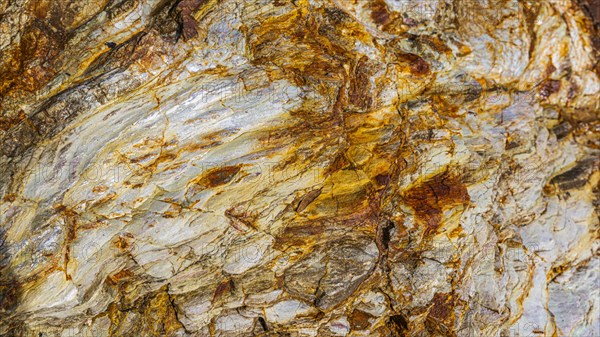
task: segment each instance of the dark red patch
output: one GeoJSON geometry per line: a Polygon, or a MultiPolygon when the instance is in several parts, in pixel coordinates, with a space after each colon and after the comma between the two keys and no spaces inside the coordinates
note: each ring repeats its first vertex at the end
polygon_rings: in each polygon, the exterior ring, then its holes
{"type": "Polygon", "coordinates": [[[459,178],[449,172],[444,172],[433,177],[433,178],[411,188],[405,192],[403,198],[405,203],[414,209],[417,217],[426,225],[426,233],[431,233],[438,229],[442,218],[443,210],[459,205],[468,203],[470,199],[466,188],[459,178]]]}
{"type": "Polygon", "coordinates": [[[540,96],[543,98],[547,98],[553,94],[559,91],[561,86],[560,81],[556,80],[547,80],[542,83],[540,90],[540,96]]]}
{"type": "Polygon", "coordinates": [[[420,58],[419,58],[412,64],[411,65],[411,72],[416,75],[426,75],[430,73],[430,69],[429,65],[424,59],[420,58]]]}
{"type": "Polygon", "coordinates": [[[371,15],[372,19],[375,23],[379,25],[383,25],[387,23],[389,21],[390,15],[386,4],[384,1],[378,0],[380,1],[375,1],[372,5],[372,11],[371,15]]]}
{"type": "Polygon", "coordinates": [[[410,72],[414,75],[419,76],[427,75],[431,73],[430,67],[428,62],[427,62],[421,57],[415,54],[409,53],[398,53],[397,56],[399,60],[408,63],[410,68],[410,72]]]}
{"type": "Polygon", "coordinates": [[[182,28],[182,34],[185,40],[188,40],[198,35],[197,28],[197,23],[193,17],[193,13],[199,9],[199,7],[207,0],[182,0],[177,6],[177,10],[179,11],[182,28]]]}
{"type": "Polygon", "coordinates": [[[437,321],[441,321],[443,322],[448,320],[452,316],[453,312],[453,305],[452,296],[448,294],[444,293],[439,293],[439,292],[434,295],[432,302],[433,304],[428,314],[437,321]]]}
{"type": "Polygon", "coordinates": [[[451,294],[437,292],[434,296],[431,302],[428,315],[425,321],[425,328],[433,335],[456,336],[454,329],[454,322],[455,318],[454,309],[456,302],[454,298],[451,294]]]}
{"type": "Polygon", "coordinates": [[[354,70],[354,75],[350,83],[349,97],[348,97],[350,105],[356,106],[359,110],[363,111],[369,108],[372,103],[371,91],[370,72],[367,62],[368,58],[364,55],[357,63],[354,70]]]}
{"type": "Polygon", "coordinates": [[[241,169],[241,165],[237,165],[233,166],[229,166],[221,167],[210,170],[206,173],[198,180],[197,185],[206,188],[210,188],[219,186],[224,185],[230,182],[241,169]]]}

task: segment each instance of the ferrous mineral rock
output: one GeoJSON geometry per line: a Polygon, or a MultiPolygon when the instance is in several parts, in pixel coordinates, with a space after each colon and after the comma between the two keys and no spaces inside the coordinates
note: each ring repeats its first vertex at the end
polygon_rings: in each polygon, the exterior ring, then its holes
{"type": "Polygon", "coordinates": [[[598,1],[436,0],[322,0],[17,0],[0,2],[0,308],[0,336],[600,336],[598,185],[600,158],[598,1]]]}

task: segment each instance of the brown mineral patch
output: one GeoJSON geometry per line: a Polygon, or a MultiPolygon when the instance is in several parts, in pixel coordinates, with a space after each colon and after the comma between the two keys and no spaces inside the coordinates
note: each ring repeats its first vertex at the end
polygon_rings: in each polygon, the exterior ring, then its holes
{"type": "Polygon", "coordinates": [[[354,310],[350,316],[349,319],[352,330],[364,330],[368,328],[371,324],[369,320],[374,317],[372,315],[363,311],[359,310],[354,310]]]}
{"type": "Polygon", "coordinates": [[[181,215],[182,210],[183,206],[176,202],[172,201],[165,201],[167,200],[163,201],[166,202],[170,204],[169,208],[165,211],[163,213],[163,217],[168,218],[175,218],[181,215]]]}
{"type": "Polygon", "coordinates": [[[374,22],[379,25],[384,25],[388,22],[390,18],[390,14],[388,10],[387,5],[383,0],[376,0],[371,3],[372,12],[371,13],[371,17],[373,21],[374,22]]]}
{"type": "Polygon", "coordinates": [[[375,177],[375,181],[376,181],[378,185],[385,186],[387,186],[390,182],[391,180],[391,176],[387,174],[380,174],[375,177]]]}
{"type": "Polygon", "coordinates": [[[107,187],[103,185],[96,185],[92,190],[92,192],[97,193],[99,193],[104,192],[108,190],[108,187],[107,187]]]}
{"type": "Polygon", "coordinates": [[[432,334],[439,334],[451,337],[456,336],[454,329],[454,325],[455,317],[454,313],[455,299],[451,294],[441,293],[437,292],[432,299],[432,305],[429,310],[429,312],[425,321],[425,328],[432,334]]]}
{"type": "Polygon", "coordinates": [[[18,49],[6,50],[7,57],[3,59],[3,69],[0,73],[0,100],[19,90],[32,91],[39,89],[44,85],[56,74],[56,70],[52,68],[51,64],[58,55],[60,50],[68,40],[68,38],[63,31],[48,25],[45,21],[39,20],[34,20],[31,24],[24,29],[18,49]]]}
{"type": "Polygon", "coordinates": [[[301,212],[311,203],[321,194],[321,189],[316,189],[318,190],[313,190],[302,196],[298,205],[296,208],[296,212],[301,212]]]}
{"type": "Polygon", "coordinates": [[[153,153],[148,153],[134,158],[131,158],[129,161],[132,163],[138,163],[144,161],[153,157],[157,155],[153,153]]]}
{"type": "Polygon", "coordinates": [[[9,116],[8,117],[0,116],[0,130],[5,131],[9,129],[18,124],[25,119],[26,119],[24,112],[22,112],[17,116],[13,117],[9,116]]]}
{"type": "Polygon", "coordinates": [[[106,312],[96,317],[106,316],[110,319],[111,325],[108,332],[109,336],[176,336],[177,332],[183,330],[183,326],[178,319],[176,310],[173,300],[168,292],[168,284],[158,290],[143,297],[137,300],[129,306],[119,303],[111,303],[106,312]],[[130,331],[131,327],[134,327],[135,331],[130,331]]]}
{"type": "Polygon", "coordinates": [[[112,284],[117,284],[121,281],[126,280],[135,275],[132,271],[125,269],[122,270],[109,276],[108,279],[112,284]]]}
{"type": "MultiPolygon", "coordinates": [[[[22,289],[20,284],[11,279],[7,280],[3,279],[0,284],[0,298],[2,298],[2,301],[0,301],[0,316],[1,318],[3,313],[13,311],[18,305],[21,294],[22,289]]],[[[3,278],[7,277],[3,275],[3,278]]]]}
{"type": "Polygon", "coordinates": [[[70,208],[62,204],[55,204],[54,206],[53,204],[53,209],[58,213],[60,213],[64,215],[66,217],[73,217],[77,215],[77,213],[70,208]]]}
{"type": "Polygon", "coordinates": [[[459,53],[456,55],[462,57],[470,54],[472,51],[470,47],[466,45],[461,43],[460,46],[459,53]]]}
{"type": "Polygon", "coordinates": [[[3,197],[3,199],[4,201],[9,202],[14,202],[16,200],[17,196],[14,194],[8,194],[3,197]]]}
{"type": "MultiPolygon", "coordinates": [[[[147,31],[138,32],[125,41],[107,50],[88,63],[85,68],[84,75],[89,78],[114,69],[121,68],[127,68],[136,62],[144,68],[149,69],[160,66],[164,62],[161,58],[171,50],[172,45],[160,36],[157,31],[152,29],[147,31]]],[[[156,101],[160,104],[160,100],[156,101]]]]}
{"type": "Polygon", "coordinates": [[[289,247],[307,247],[314,243],[315,238],[316,238],[323,234],[325,230],[325,226],[317,223],[309,223],[311,224],[295,225],[289,226],[283,229],[281,233],[276,236],[276,241],[273,248],[284,251],[289,247]]]}
{"type": "Polygon", "coordinates": [[[133,245],[133,235],[129,233],[126,233],[122,235],[117,237],[113,242],[114,246],[116,247],[120,250],[126,251],[131,249],[133,245]]]}
{"type": "Polygon", "coordinates": [[[368,58],[364,55],[357,63],[354,70],[354,75],[350,82],[350,86],[348,100],[351,105],[356,106],[359,110],[363,111],[369,108],[372,104],[370,75],[370,70],[367,62],[368,58]]]}
{"type": "Polygon", "coordinates": [[[441,53],[445,54],[449,56],[452,54],[452,49],[442,40],[439,37],[435,36],[423,35],[418,37],[418,40],[423,42],[424,43],[425,43],[437,51],[441,53]]]}
{"type": "Polygon", "coordinates": [[[561,84],[559,80],[546,80],[541,84],[540,91],[540,96],[543,98],[547,98],[553,94],[559,91],[560,89],[561,84]]]}
{"type": "Polygon", "coordinates": [[[339,153],[335,158],[329,165],[324,172],[324,175],[328,175],[336,172],[342,169],[346,168],[351,164],[343,153],[339,153]]]}
{"type": "Polygon", "coordinates": [[[429,75],[431,71],[428,63],[421,57],[415,54],[409,53],[397,53],[396,56],[398,60],[407,64],[411,73],[416,76],[422,76],[429,75]]]}
{"type": "MultiPolygon", "coordinates": [[[[298,2],[298,8],[283,15],[266,19],[265,21],[249,30],[248,39],[248,45],[251,51],[253,64],[274,64],[288,78],[299,85],[305,85],[314,81],[339,82],[343,81],[346,75],[343,65],[348,61],[348,53],[339,43],[344,37],[339,35],[335,26],[326,27],[315,17],[307,14],[306,2],[298,2]]],[[[322,15],[330,12],[323,10],[322,15]]],[[[332,19],[339,17],[335,15],[332,19]]]]}
{"type": "Polygon", "coordinates": [[[228,183],[240,172],[242,165],[235,165],[233,166],[227,166],[215,168],[210,170],[205,173],[196,181],[196,185],[205,188],[211,188],[224,185],[228,183]]]}
{"type": "MultiPolygon", "coordinates": [[[[600,0],[577,0],[575,3],[579,5],[585,15],[587,19],[585,23],[587,29],[590,33],[591,42],[593,47],[596,58],[600,55],[600,0]]],[[[595,63],[594,70],[599,77],[600,75],[600,61],[595,63]]]]}
{"type": "Polygon", "coordinates": [[[397,314],[390,317],[387,323],[388,328],[392,334],[392,336],[396,336],[401,337],[408,336],[408,330],[409,322],[402,314],[397,314]]]}
{"type": "Polygon", "coordinates": [[[549,185],[555,185],[564,191],[582,188],[591,181],[592,174],[600,169],[600,160],[594,157],[590,158],[584,158],[575,163],[575,166],[565,172],[558,174],[550,180],[549,185]]]}
{"type": "Polygon", "coordinates": [[[245,232],[247,228],[257,229],[257,228],[255,223],[260,215],[256,212],[251,212],[244,208],[243,204],[241,205],[237,205],[226,210],[225,215],[231,222],[232,226],[238,230],[245,232]]]}
{"type": "Polygon", "coordinates": [[[451,318],[453,314],[453,299],[452,295],[438,292],[434,296],[432,300],[432,307],[431,307],[428,315],[438,321],[444,321],[442,322],[453,321],[449,318],[451,318]]]}
{"type": "Polygon", "coordinates": [[[433,95],[431,102],[431,106],[433,111],[437,113],[443,114],[452,117],[456,117],[460,107],[457,105],[453,104],[439,95],[433,95]]]}
{"type": "Polygon", "coordinates": [[[326,217],[334,219],[337,221],[342,221],[348,225],[351,223],[359,222],[367,218],[373,211],[371,202],[375,196],[371,193],[373,189],[369,180],[362,180],[353,170],[347,170],[343,171],[337,171],[343,173],[333,175],[335,179],[327,180],[333,183],[333,188],[323,189],[322,193],[319,197],[319,202],[311,203],[305,210],[307,217],[314,219],[326,217]],[[348,178],[346,185],[342,185],[343,180],[335,178],[348,178]]]}
{"type": "Polygon", "coordinates": [[[234,284],[232,279],[228,279],[220,283],[215,290],[214,295],[213,293],[213,298],[212,302],[214,302],[218,301],[221,297],[230,292],[234,290],[234,284]]]}
{"type": "MultiPolygon", "coordinates": [[[[180,147],[181,151],[188,152],[197,152],[195,151],[206,149],[220,145],[223,143],[224,138],[236,133],[240,129],[223,129],[225,130],[220,130],[207,134],[202,137],[200,142],[196,143],[187,144],[180,147]]],[[[195,122],[193,118],[192,120],[187,120],[184,124],[191,124],[195,122]]]]}
{"type": "Polygon", "coordinates": [[[411,65],[411,72],[415,75],[421,76],[424,75],[429,75],[430,73],[430,67],[428,63],[424,60],[421,58],[417,58],[411,65]]]}
{"type": "Polygon", "coordinates": [[[435,232],[439,228],[442,218],[442,214],[444,210],[455,206],[467,204],[470,200],[466,187],[457,176],[447,171],[437,175],[430,179],[410,188],[410,189],[403,193],[403,199],[405,203],[414,209],[417,217],[423,222],[426,227],[425,233],[435,232]]]}
{"type": "Polygon", "coordinates": [[[198,35],[197,28],[197,23],[192,14],[204,3],[207,1],[205,0],[183,0],[177,4],[176,10],[179,12],[182,28],[182,34],[184,39],[188,40],[198,35]]]}

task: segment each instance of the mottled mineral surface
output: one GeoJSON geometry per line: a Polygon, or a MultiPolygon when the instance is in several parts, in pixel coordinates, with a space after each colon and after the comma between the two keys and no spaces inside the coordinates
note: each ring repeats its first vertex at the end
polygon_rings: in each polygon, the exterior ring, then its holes
{"type": "Polygon", "coordinates": [[[522,336],[600,336],[600,245],[599,206],[600,124],[599,3],[593,0],[0,0],[0,336],[522,336]]]}

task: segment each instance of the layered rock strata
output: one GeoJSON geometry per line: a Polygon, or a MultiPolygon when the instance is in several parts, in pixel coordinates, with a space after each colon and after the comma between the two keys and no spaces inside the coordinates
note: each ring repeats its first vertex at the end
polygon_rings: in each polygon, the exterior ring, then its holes
{"type": "Polygon", "coordinates": [[[0,2],[0,308],[0,336],[600,336],[599,238],[598,201],[600,127],[599,120],[598,1],[436,0],[322,0],[17,0],[0,2]]]}

